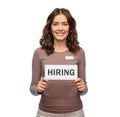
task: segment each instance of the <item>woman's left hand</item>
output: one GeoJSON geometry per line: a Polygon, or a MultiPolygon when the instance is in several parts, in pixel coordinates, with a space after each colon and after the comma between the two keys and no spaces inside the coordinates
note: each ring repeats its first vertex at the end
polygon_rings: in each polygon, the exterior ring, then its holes
{"type": "Polygon", "coordinates": [[[75,80],[75,84],[77,87],[78,91],[83,92],[86,90],[86,84],[84,80],[80,78],[78,78],[75,80]]]}

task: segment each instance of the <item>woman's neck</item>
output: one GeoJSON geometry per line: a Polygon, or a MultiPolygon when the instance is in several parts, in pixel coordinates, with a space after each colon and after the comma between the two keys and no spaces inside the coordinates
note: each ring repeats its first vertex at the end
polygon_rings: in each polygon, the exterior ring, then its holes
{"type": "Polygon", "coordinates": [[[66,42],[54,42],[54,51],[59,52],[63,52],[67,50],[68,50],[68,48],[66,44],[66,42]]]}

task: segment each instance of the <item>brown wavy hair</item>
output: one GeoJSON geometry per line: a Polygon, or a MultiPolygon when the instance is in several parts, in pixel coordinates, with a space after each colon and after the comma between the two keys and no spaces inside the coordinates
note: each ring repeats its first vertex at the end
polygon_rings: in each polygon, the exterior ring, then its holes
{"type": "Polygon", "coordinates": [[[54,48],[53,46],[54,42],[54,38],[51,31],[51,25],[54,19],[54,17],[60,14],[64,14],[66,17],[70,28],[69,29],[69,34],[68,34],[66,43],[68,48],[70,52],[75,53],[80,49],[79,43],[77,39],[78,34],[77,36],[76,26],[76,22],[74,18],[72,16],[69,10],[64,8],[55,8],[50,14],[47,19],[46,24],[43,29],[43,33],[41,38],[40,40],[40,44],[43,50],[44,48],[49,56],[51,54],[54,52],[54,48]]]}

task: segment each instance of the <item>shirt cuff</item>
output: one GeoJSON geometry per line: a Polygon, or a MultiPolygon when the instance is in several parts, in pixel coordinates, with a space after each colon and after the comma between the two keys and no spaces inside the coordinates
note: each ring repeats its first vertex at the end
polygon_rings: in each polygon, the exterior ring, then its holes
{"type": "Polygon", "coordinates": [[[86,94],[88,92],[88,88],[86,84],[86,89],[85,90],[81,92],[79,90],[79,93],[81,96],[86,94]]]}
{"type": "Polygon", "coordinates": [[[41,94],[43,93],[41,91],[41,93],[36,90],[37,86],[30,86],[30,91],[33,95],[37,96],[41,94]]]}

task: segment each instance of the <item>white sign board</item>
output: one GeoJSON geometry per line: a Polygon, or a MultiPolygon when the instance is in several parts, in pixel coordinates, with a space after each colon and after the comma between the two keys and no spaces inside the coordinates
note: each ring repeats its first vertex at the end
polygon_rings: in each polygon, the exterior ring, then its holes
{"type": "Polygon", "coordinates": [[[77,65],[45,65],[45,77],[49,80],[75,80],[78,76],[78,74],[77,65]]]}

